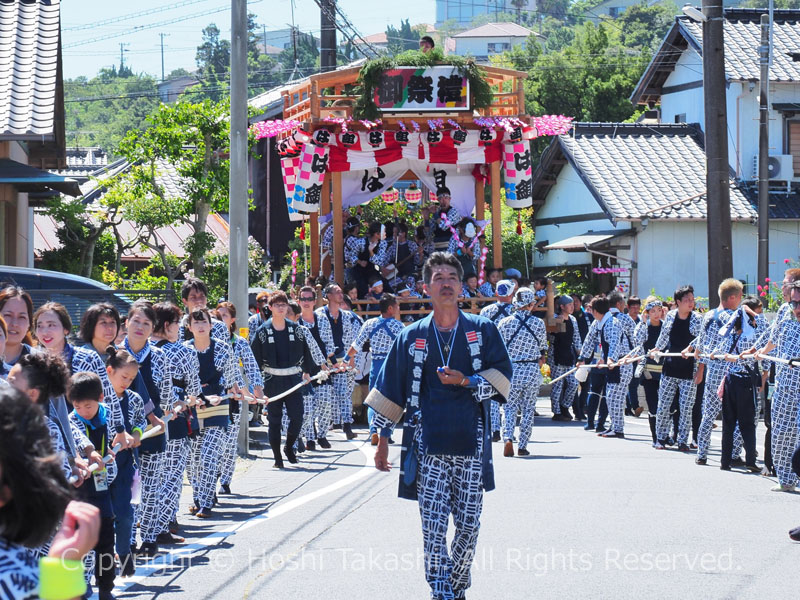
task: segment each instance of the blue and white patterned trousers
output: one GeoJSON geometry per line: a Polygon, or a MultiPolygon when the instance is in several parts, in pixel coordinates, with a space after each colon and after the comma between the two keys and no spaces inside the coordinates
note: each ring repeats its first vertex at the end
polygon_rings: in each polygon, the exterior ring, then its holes
{"type": "Polygon", "coordinates": [[[620,379],[619,383],[607,383],[605,393],[607,406],[611,422],[611,429],[617,433],[624,433],[624,410],[630,382],[633,376],[634,365],[626,365],[620,367],[620,379]]]}
{"type": "MultiPolygon", "coordinates": [[[[483,443],[482,426],[477,431],[477,451],[475,457],[419,454],[417,489],[423,536],[426,579],[431,589],[431,599],[436,600],[451,600],[465,595],[465,591],[471,584],[470,570],[475,555],[483,501],[482,462],[483,443]],[[451,513],[454,521],[455,534],[448,552],[447,533],[451,513]]],[[[418,444],[421,437],[422,427],[417,427],[416,433],[418,444]]]]}
{"type": "Polygon", "coordinates": [[[240,426],[241,412],[232,414],[233,423],[229,425],[226,431],[226,437],[224,450],[220,462],[220,483],[226,485],[230,485],[234,473],[238,446],[238,441],[240,426]]]}
{"type": "Polygon", "coordinates": [[[311,427],[316,423],[316,438],[326,437],[332,422],[332,412],[334,400],[334,387],[330,384],[325,384],[314,388],[313,409],[311,427]]]}
{"type": "Polygon", "coordinates": [[[352,399],[355,383],[355,374],[351,371],[344,373],[336,374],[332,376],[334,393],[333,414],[333,421],[338,424],[353,423],[352,408],[352,399]]]}
{"type": "Polygon", "coordinates": [[[191,444],[189,438],[182,438],[168,441],[162,466],[163,470],[163,476],[161,482],[161,489],[159,493],[161,507],[155,529],[151,531],[142,530],[142,537],[145,542],[154,542],[157,535],[167,530],[168,522],[176,519],[183,482],[183,476],[191,451],[191,444]]]}
{"type": "Polygon", "coordinates": [[[501,429],[501,420],[500,403],[496,400],[491,400],[490,412],[491,428],[491,432],[499,432],[501,429]]]}
{"type": "Polygon", "coordinates": [[[530,439],[534,422],[534,413],[539,389],[541,382],[541,374],[538,363],[514,363],[510,392],[508,400],[505,406],[504,441],[512,440],[516,422],[516,416],[519,410],[521,417],[519,429],[519,449],[525,449],[530,439]]]}
{"type": "MultiPolygon", "coordinates": [[[[150,454],[140,454],[141,501],[136,507],[135,512],[134,523],[139,523],[143,541],[153,541],[155,537],[152,533],[157,527],[160,512],[163,508],[160,492],[162,487],[165,460],[166,456],[165,452],[150,454]]],[[[135,544],[136,538],[136,527],[132,531],[131,545],[135,544]]]]}
{"type": "MultiPolygon", "coordinates": [[[[704,393],[702,400],[702,418],[698,433],[698,448],[697,457],[705,459],[708,455],[714,422],[722,407],[722,400],[717,393],[722,380],[727,371],[726,365],[717,361],[706,366],[704,393]]],[[[734,440],[732,458],[737,458],[741,453],[743,441],[737,424],[734,433],[734,440]]],[[[758,420],[759,411],[757,407],[756,412],[756,424],[758,420]]]]}
{"type": "Polygon", "coordinates": [[[772,399],[771,418],[772,453],[774,466],[780,484],[786,486],[797,485],[798,476],[793,472],[791,463],[793,455],[798,443],[798,392],[800,394],[798,376],[786,377],[786,382],[781,381],[781,385],[777,385],[772,399]]]}
{"type": "Polygon", "coordinates": [[[203,428],[200,432],[198,441],[193,445],[193,472],[194,478],[192,482],[194,503],[198,508],[205,509],[212,508],[221,459],[224,451],[226,436],[226,428],[215,426],[203,428]]]}
{"type": "MultiPolygon", "coordinates": [[[[563,410],[567,409],[572,406],[573,400],[578,387],[578,382],[573,373],[552,385],[550,396],[551,402],[551,408],[554,415],[561,414],[563,410]]],[[[551,378],[555,379],[573,368],[571,366],[561,365],[554,365],[551,374],[551,378]]]]}
{"type": "Polygon", "coordinates": [[[676,391],[680,392],[679,401],[680,416],[677,442],[686,444],[688,440],[692,411],[694,405],[697,385],[690,379],[679,379],[662,374],[659,389],[659,397],[656,428],[658,440],[663,440],[668,437],[671,420],[671,408],[676,391]]]}

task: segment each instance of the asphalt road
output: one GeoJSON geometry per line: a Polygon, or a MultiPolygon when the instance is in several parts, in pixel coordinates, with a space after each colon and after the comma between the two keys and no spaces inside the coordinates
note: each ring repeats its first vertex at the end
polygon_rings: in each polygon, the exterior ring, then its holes
{"type": "MultiPolygon", "coordinates": [[[[540,399],[530,457],[503,458],[501,444],[494,444],[497,490],[485,495],[482,526],[469,598],[752,598],[757,595],[792,596],[800,580],[800,544],[791,543],[786,532],[800,523],[800,495],[770,492],[773,482],[758,475],[719,471],[720,428],[714,431],[708,467],[695,466],[692,455],[651,449],[647,419],[626,418],[626,439],[603,439],[584,431],[580,423],[552,423],[547,400],[540,399]]],[[[202,521],[183,513],[179,518],[188,541],[139,566],[136,577],[117,580],[116,597],[129,599],[228,598],[333,600],[378,598],[387,600],[429,597],[422,567],[420,523],[416,503],[396,498],[397,471],[387,474],[375,471],[363,429],[359,439],[349,442],[339,433],[331,433],[332,450],[301,454],[301,463],[282,471],[273,471],[267,451],[257,451],[258,458],[239,461],[231,497],[221,497],[213,520],[202,521]]],[[[188,506],[191,490],[184,486],[182,514],[188,506]]],[[[390,455],[397,462],[400,447],[394,446],[390,455]]]]}

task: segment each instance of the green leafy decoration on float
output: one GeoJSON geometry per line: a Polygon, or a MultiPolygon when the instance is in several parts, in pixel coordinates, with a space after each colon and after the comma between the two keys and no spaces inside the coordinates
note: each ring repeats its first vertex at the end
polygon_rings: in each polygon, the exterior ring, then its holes
{"type": "Polygon", "coordinates": [[[493,99],[493,91],[486,79],[485,71],[470,59],[455,55],[444,56],[441,49],[435,48],[427,53],[416,50],[410,50],[393,57],[386,56],[368,61],[361,67],[355,93],[360,95],[354,107],[354,119],[376,119],[382,114],[374,102],[374,93],[380,82],[380,78],[385,71],[404,66],[410,66],[423,68],[437,66],[451,66],[468,79],[472,96],[472,109],[489,108],[493,99]]]}

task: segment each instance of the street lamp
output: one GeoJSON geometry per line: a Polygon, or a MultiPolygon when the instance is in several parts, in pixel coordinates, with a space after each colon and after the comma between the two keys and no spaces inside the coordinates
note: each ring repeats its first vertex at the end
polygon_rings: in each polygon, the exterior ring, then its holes
{"type": "Polygon", "coordinates": [[[703,22],[707,21],[706,15],[698,9],[690,4],[685,4],[682,8],[683,13],[690,18],[698,22],[703,22]]]}

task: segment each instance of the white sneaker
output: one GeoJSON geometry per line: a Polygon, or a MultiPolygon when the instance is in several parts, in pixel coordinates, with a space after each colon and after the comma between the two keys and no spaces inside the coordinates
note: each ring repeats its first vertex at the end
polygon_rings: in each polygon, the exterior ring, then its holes
{"type": "Polygon", "coordinates": [[[664,445],[659,442],[654,442],[652,445],[653,448],[658,450],[662,450],[664,449],[664,445]]]}
{"type": "Polygon", "coordinates": [[[789,485],[779,484],[771,488],[771,491],[780,492],[794,492],[795,490],[795,485],[789,485]]]}

